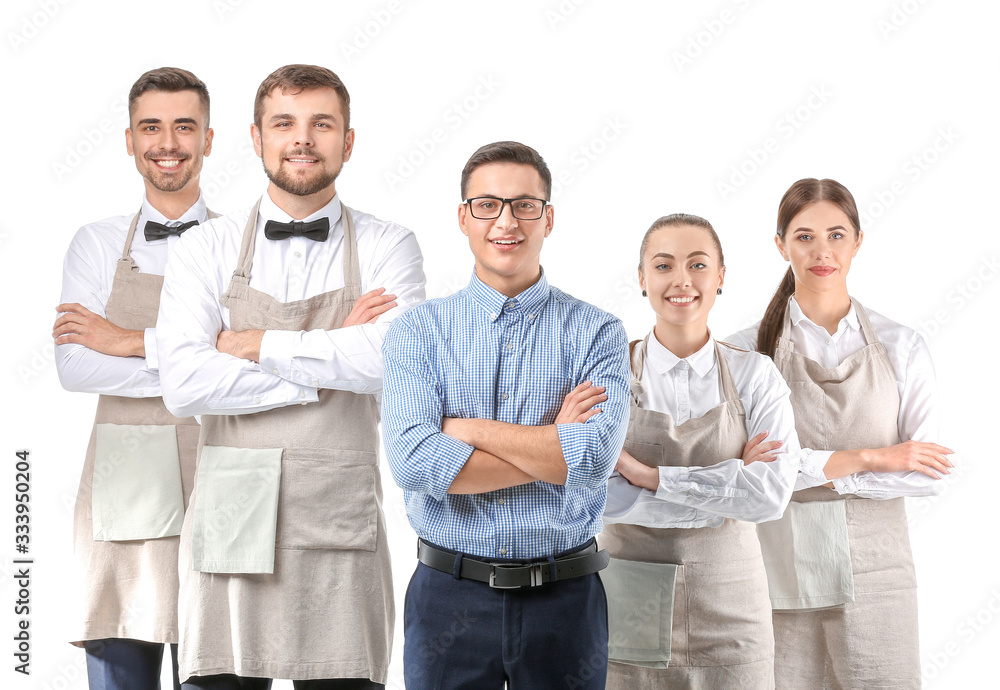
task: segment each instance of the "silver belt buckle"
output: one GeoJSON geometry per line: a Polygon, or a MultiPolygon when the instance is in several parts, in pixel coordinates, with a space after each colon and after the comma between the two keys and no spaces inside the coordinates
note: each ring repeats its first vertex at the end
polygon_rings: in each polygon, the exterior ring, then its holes
{"type": "Polygon", "coordinates": [[[520,589],[521,585],[505,586],[496,585],[495,579],[497,570],[502,569],[510,569],[528,567],[530,576],[529,583],[529,587],[535,587],[543,584],[543,566],[548,565],[541,563],[525,566],[521,565],[515,566],[496,564],[491,567],[489,582],[489,587],[497,589],[520,589]]]}

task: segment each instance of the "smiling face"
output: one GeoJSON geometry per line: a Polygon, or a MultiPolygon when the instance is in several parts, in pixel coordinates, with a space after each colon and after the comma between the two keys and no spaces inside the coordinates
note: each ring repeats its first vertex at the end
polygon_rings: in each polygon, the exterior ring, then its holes
{"type": "MultiPolygon", "coordinates": [[[[467,237],[476,261],[476,275],[480,280],[508,297],[517,296],[540,278],[540,253],[544,239],[552,231],[554,214],[552,206],[546,205],[541,218],[534,220],[520,220],[513,217],[509,203],[505,204],[499,217],[490,221],[474,218],[467,204],[462,203],[458,210],[460,228],[467,237]]],[[[466,189],[467,198],[489,196],[503,199],[532,198],[545,199],[542,177],[532,165],[502,162],[482,165],[474,170],[469,177],[466,189]]]]}
{"type": "Polygon", "coordinates": [[[334,183],[345,162],[350,159],[354,141],[354,129],[345,129],[344,112],[339,95],[331,88],[318,88],[305,90],[294,94],[275,88],[265,100],[260,127],[254,124],[251,129],[255,151],[262,159],[265,171],[271,182],[269,193],[276,203],[287,211],[286,206],[301,207],[301,199],[291,199],[297,197],[315,200],[318,208],[328,203],[335,193],[334,183]]]}
{"type": "Polygon", "coordinates": [[[147,196],[155,197],[160,193],[173,193],[183,191],[193,180],[193,189],[196,194],[204,156],[209,155],[214,132],[206,126],[207,114],[197,93],[192,90],[173,92],[150,90],[138,97],[133,103],[130,127],[126,131],[126,144],[129,155],[134,157],[137,169],[145,179],[147,196]]]}
{"type": "Polygon", "coordinates": [[[783,236],[776,236],[775,241],[779,251],[785,260],[790,262],[796,282],[796,292],[802,289],[817,292],[846,291],[846,279],[852,260],[861,246],[863,233],[856,233],[847,215],[836,205],[828,201],[821,201],[809,205],[792,218],[783,236]]]}
{"type": "Polygon", "coordinates": [[[690,224],[668,225],[653,231],[649,236],[639,275],[640,285],[647,293],[648,299],[657,316],[657,336],[661,338],[667,336],[660,329],[678,329],[707,332],[708,315],[716,300],[717,292],[723,285],[725,269],[721,264],[719,254],[712,237],[707,230],[690,224]]]}

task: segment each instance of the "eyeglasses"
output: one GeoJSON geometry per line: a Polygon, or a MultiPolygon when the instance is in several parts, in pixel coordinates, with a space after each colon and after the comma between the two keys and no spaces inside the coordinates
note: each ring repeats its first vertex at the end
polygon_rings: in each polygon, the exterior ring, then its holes
{"type": "Polygon", "coordinates": [[[521,220],[536,220],[542,217],[547,201],[541,199],[524,197],[512,199],[507,199],[487,196],[466,199],[464,203],[468,204],[473,217],[477,219],[496,219],[502,214],[503,206],[509,204],[514,218],[521,220]]]}

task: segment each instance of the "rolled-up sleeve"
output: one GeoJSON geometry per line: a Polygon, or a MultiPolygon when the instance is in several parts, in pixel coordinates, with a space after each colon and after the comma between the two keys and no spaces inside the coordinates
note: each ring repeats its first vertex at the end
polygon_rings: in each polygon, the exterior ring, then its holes
{"type": "Polygon", "coordinates": [[[588,380],[597,386],[604,386],[608,399],[600,405],[602,411],[583,423],[557,424],[558,435],[567,468],[566,488],[596,488],[604,487],[612,472],[623,446],[629,418],[629,382],[628,343],[624,328],[619,320],[615,319],[603,324],[581,360],[581,374],[577,384],[588,380]]]}
{"type": "Polygon", "coordinates": [[[404,315],[396,319],[390,327],[383,344],[384,364],[384,388],[382,402],[383,433],[387,458],[396,483],[403,489],[429,495],[441,501],[457,475],[473,452],[473,447],[441,432],[443,412],[442,390],[427,358],[427,344],[421,340],[416,327],[404,315]]]}

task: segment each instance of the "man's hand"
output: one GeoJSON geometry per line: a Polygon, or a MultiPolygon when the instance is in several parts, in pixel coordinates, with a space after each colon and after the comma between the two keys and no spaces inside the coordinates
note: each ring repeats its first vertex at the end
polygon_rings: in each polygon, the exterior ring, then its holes
{"type": "Polygon", "coordinates": [[[363,295],[357,299],[352,310],[343,323],[344,327],[374,323],[380,315],[397,306],[394,294],[385,294],[385,288],[378,288],[363,295]]]}
{"type": "Polygon", "coordinates": [[[765,431],[756,435],[745,444],[742,455],[742,459],[745,465],[747,465],[755,461],[768,462],[775,460],[784,441],[765,441],[769,432],[765,431]]]}
{"type": "Polygon", "coordinates": [[[604,386],[593,386],[590,381],[584,381],[567,394],[555,420],[555,424],[576,423],[584,423],[591,417],[603,411],[595,405],[607,400],[604,386]]]}
{"type": "Polygon", "coordinates": [[[219,333],[217,340],[216,347],[219,352],[229,354],[239,358],[253,361],[259,363],[261,342],[265,331],[261,330],[231,331],[225,330],[219,333]]]}
{"type": "Polygon", "coordinates": [[[659,485],[659,473],[657,468],[648,466],[633,457],[623,449],[620,454],[618,462],[615,469],[632,485],[648,489],[655,492],[659,485]]]}
{"type": "Polygon", "coordinates": [[[60,314],[55,321],[52,334],[56,344],[79,344],[103,354],[122,357],[136,356],[145,357],[144,331],[123,329],[77,303],[62,303],[55,308],[60,314]]]}

